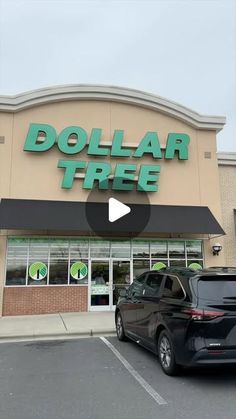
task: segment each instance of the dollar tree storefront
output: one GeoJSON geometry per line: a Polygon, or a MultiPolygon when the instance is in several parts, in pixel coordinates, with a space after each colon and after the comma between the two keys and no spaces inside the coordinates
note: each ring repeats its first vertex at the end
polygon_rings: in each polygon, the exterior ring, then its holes
{"type": "Polygon", "coordinates": [[[2,315],[13,315],[95,310],[112,310],[116,304],[120,287],[126,287],[142,272],[162,266],[188,266],[193,263],[208,266],[224,264],[223,231],[221,227],[221,211],[218,169],[216,153],[216,133],[224,126],[224,118],[200,115],[173,102],[142,92],[114,87],[94,86],[65,86],[40,90],[12,97],[2,97],[0,103],[1,193],[0,216],[0,302],[2,315]],[[108,202],[111,197],[127,204],[131,209],[130,214],[115,222],[110,222],[108,215],[108,202]],[[217,240],[222,246],[222,250],[217,257],[212,254],[212,246],[217,240]]]}

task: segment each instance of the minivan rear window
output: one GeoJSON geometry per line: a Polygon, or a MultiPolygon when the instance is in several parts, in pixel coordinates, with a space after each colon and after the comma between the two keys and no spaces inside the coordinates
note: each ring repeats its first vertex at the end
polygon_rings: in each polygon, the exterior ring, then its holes
{"type": "Polygon", "coordinates": [[[227,303],[232,302],[236,302],[236,275],[228,276],[220,275],[222,276],[213,276],[201,277],[198,282],[198,297],[201,299],[215,301],[221,301],[227,303]]]}

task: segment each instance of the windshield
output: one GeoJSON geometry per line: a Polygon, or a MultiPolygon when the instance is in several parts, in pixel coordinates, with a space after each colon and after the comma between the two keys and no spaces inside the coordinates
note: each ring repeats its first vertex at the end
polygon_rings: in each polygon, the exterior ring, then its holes
{"type": "Polygon", "coordinates": [[[236,275],[229,276],[230,275],[225,275],[219,276],[202,277],[198,282],[198,297],[201,299],[219,301],[229,302],[236,301],[236,275]]]}

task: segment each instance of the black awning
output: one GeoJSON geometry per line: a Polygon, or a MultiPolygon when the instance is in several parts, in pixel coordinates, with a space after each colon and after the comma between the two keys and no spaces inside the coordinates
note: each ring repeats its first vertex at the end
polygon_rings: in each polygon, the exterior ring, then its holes
{"type": "Polygon", "coordinates": [[[0,229],[25,230],[52,230],[88,232],[127,233],[151,233],[208,234],[225,234],[222,228],[212,214],[208,207],[190,206],[154,205],[130,204],[131,212],[122,218],[111,224],[108,220],[108,203],[95,203],[35,200],[13,199],[2,199],[0,205],[0,229]]]}

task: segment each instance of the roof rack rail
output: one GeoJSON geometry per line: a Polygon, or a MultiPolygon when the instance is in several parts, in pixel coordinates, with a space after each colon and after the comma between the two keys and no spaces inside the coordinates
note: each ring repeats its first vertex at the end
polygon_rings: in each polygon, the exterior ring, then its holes
{"type": "Polygon", "coordinates": [[[210,267],[203,269],[206,270],[220,270],[225,271],[232,270],[236,270],[236,266],[232,267],[234,266],[212,266],[214,267],[210,267]]]}
{"type": "MultiPolygon", "coordinates": [[[[164,267],[160,269],[160,271],[175,272],[197,272],[198,270],[188,267],[164,267]]],[[[199,268],[199,271],[202,271],[202,269],[200,270],[199,268]]]]}

